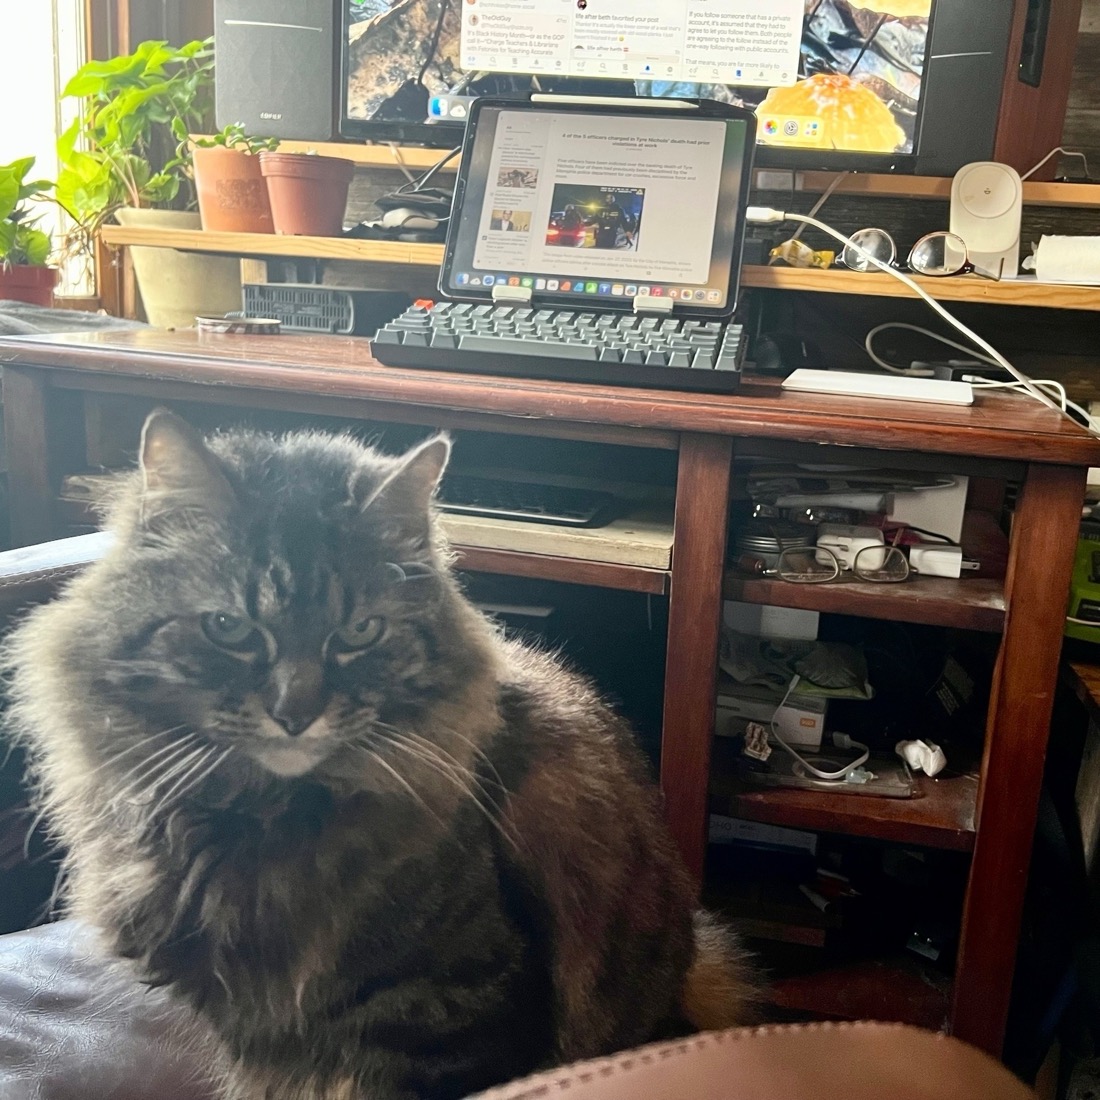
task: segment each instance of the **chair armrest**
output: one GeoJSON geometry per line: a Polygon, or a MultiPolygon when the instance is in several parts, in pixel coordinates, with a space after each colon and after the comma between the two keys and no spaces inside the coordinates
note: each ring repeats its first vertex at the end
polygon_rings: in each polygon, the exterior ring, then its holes
{"type": "Polygon", "coordinates": [[[8,618],[16,611],[51,598],[63,582],[103,555],[112,537],[108,532],[98,532],[0,552],[0,618],[8,618]]]}
{"type": "Polygon", "coordinates": [[[553,1070],[478,1094],[477,1100],[769,1100],[1034,1100],[1034,1093],[991,1057],[957,1040],[904,1025],[872,1023],[817,1023],[708,1033],[553,1070]]]}

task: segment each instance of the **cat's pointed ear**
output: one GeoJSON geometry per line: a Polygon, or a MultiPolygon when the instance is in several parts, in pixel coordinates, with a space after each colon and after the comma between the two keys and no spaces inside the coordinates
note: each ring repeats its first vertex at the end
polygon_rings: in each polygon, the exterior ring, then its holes
{"type": "Polygon", "coordinates": [[[199,509],[218,517],[229,513],[234,501],[233,491],[216,460],[196,431],[177,415],[165,409],[156,409],[147,418],[142,430],[139,462],[143,481],[141,515],[144,522],[178,511],[199,509]]]}
{"type": "Polygon", "coordinates": [[[451,441],[447,435],[438,435],[422,443],[406,453],[398,467],[384,480],[368,485],[357,479],[352,486],[353,499],[363,511],[376,504],[385,508],[387,515],[409,530],[426,532],[432,498],[448,462],[451,450],[451,441]]]}

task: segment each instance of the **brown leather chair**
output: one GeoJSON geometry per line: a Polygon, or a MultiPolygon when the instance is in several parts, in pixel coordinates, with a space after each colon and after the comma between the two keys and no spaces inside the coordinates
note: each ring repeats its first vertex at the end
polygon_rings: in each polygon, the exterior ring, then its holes
{"type": "MultiPolygon", "coordinates": [[[[1021,1100],[1033,1094],[995,1061],[956,1040],[898,1025],[865,1023],[756,1028],[702,1035],[548,1072],[482,1094],[486,1100],[751,1100],[1021,1100]]],[[[100,949],[94,931],[74,921],[64,921],[0,938],[0,1100],[216,1100],[216,1091],[206,1078],[209,1061],[185,1042],[187,1018],[162,991],[148,989],[100,949]]],[[[96,535],[0,554],[0,618],[50,595],[62,581],[102,552],[105,536],[96,535]]]]}

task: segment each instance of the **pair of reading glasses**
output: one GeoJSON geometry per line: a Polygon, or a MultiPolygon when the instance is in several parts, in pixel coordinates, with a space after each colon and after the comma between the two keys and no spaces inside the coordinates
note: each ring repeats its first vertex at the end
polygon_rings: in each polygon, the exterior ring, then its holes
{"type": "Polygon", "coordinates": [[[775,567],[767,567],[758,559],[754,559],[753,571],[761,576],[777,578],[786,582],[804,584],[822,584],[849,578],[876,583],[899,583],[907,580],[916,573],[899,546],[866,546],[854,556],[851,566],[826,547],[789,547],[780,552],[775,567]]]}
{"type": "MultiPolygon", "coordinates": [[[[913,246],[909,254],[906,266],[912,272],[919,275],[941,278],[973,273],[996,280],[1000,278],[1000,274],[981,271],[970,261],[965,242],[956,234],[946,231],[935,231],[920,238],[913,246]]],[[[879,270],[869,257],[873,257],[882,263],[895,266],[898,254],[896,243],[888,232],[880,228],[867,228],[853,232],[838,261],[851,271],[870,272],[879,270]]]]}

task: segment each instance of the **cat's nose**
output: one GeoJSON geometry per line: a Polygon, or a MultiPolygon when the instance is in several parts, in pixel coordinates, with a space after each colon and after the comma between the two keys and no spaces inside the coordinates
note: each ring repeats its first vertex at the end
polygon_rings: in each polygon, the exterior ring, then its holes
{"type": "Polygon", "coordinates": [[[326,703],[322,670],[313,662],[280,661],[272,670],[271,678],[264,696],[265,707],[271,718],[283,728],[289,736],[295,737],[302,733],[321,715],[326,703]]]}

